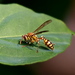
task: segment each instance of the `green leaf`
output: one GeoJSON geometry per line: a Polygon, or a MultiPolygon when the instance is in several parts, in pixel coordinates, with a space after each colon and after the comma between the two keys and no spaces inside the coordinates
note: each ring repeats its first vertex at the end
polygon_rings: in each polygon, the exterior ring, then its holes
{"type": "Polygon", "coordinates": [[[64,52],[65,49],[70,45],[72,34],[74,34],[74,32],[70,31],[62,21],[45,14],[41,13],[36,13],[30,9],[27,8],[17,4],[10,4],[6,5],[0,5],[0,12],[1,10],[0,15],[0,63],[10,65],[23,65],[30,64],[38,62],[42,62],[48,60],[52,58],[58,54],[64,52]],[[56,45],[54,45],[54,49],[53,51],[49,49],[49,48],[45,46],[43,41],[41,40],[39,44],[33,43],[35,44],[28,45],[24,47],[21,47],[25,45],[25,43],[24,41],[22,45],[19,44],[20,39],[22,38],[21,36],[29,32],[32,32],[43,23],[48,20],[50,19],[53,21],[45,27],[40,30],[48,30],[50,31],[39,35],[38,36],[38,37],[42,36],[42,35],[46,37],[46,39],[50,40],[50,41],[56,45]],[[37,52],[38,49],[38,54],[37,52]]]}

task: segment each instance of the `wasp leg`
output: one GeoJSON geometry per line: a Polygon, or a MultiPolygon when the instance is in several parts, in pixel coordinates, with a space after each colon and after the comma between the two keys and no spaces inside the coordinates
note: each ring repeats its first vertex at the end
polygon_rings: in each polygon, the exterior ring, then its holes
{"type": "Polygon", "coordinates": [[[31,43],[32,42],[25,42],[28,44],[21,47],[24,47],[29,46],[31,43]]]}
{"type": "Polygon", "coordinates": [[[31,42],[27,43],[30,44],[31,44],[31,42]]]}
{"type": "Polygon", "coordinates": [[[26,47],[28,45],[25,45],[21,47],[26,47]]]}
{"type": "Polygon", "coordinates": [[[20,41],[20,44],[22,44],[22,38],[20,41]]]}
{"type": "Polygon", "coordinates": [[[35,43],[38,45],[36,52],[36,53],[40,52],[38,50],[40,42],[39,44],[40,39],[38,42],[35,43]]]}
{"type": "Polygon", "coordinates": [[[20,44],[22,44],[23,36],[22,34],[22,39],[20,40],[20,44]]]}

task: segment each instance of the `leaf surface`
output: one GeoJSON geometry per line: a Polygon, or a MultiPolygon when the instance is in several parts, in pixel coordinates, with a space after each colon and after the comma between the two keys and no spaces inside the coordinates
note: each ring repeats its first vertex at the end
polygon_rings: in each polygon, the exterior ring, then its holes
{"type": "Polygon", "coordinates": [[[62,21],[45,14],[41,13],[36,13],[30,9],[27,8],[17,4],[9,4],[7,5],[0,5],[0,12],[1,10],[0,15],[0,63],[10,65],[23,65],[30,64],[38,62],[42,62],[48,60],[52,58],[58,54],[64,52],[66,49],[70,44],[72,35],[74,32],[70,31],[62,21]],[[56,45],[54,45],[54,49],[53,51],[48,48],[45,46],[43,41],[41,39],[40,44],[37,44],[35,43],[31,45],[24,44],[20,45],[19,42],[22,37],[21,36],[27,33],[32,32],[43,23],[48,20],[50,19],[53,21],[45,27],[41,29],[41,31],[44,30],[48,30],[50,31],[39,35],[38,36],[38,37],[42,36],[42,35],[46,37],[46,39],[50,40],[50,41],[56,45]],[[21,47],[25,45],[26,45],[28,46],[23,47],[21,47]],[[38,49],[38,54],[37,52],[38,49]]]}

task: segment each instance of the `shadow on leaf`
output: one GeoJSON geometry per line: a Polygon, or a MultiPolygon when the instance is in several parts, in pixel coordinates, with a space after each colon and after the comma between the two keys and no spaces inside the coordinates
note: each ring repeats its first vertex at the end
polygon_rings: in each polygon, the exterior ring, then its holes
{"type": "Polygon", "coordinates": [[[21,45],[23,46],[21,47],[26,47],[32,50],[35,49],[31,47],[36,47],[38,51],[38,49],[39,49],[47,51],[52,51],[48,48],[43,46],[39,46],[39,44],[37,43],[30,43],[32,44],[27,43],[24,41],[21,42],[21,44],[20,43],[20,41],[17,43],[21,45]]]}

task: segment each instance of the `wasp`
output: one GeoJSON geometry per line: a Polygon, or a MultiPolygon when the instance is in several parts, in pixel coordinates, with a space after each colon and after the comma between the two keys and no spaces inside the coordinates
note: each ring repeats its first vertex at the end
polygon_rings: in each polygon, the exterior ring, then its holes
{"type": "Polygon", "coordinates": [[[21,38],[20,43],[21,45],[23,39],[26,43],[30,44],[35,43],[33,42],[39,43],[40,40],[43,40],[45,45],[52,50],[54,49],[54,45],[51,41],[47,39],[43,36],[42,35],[39,39],[37,36],[39,34],[46,32],[48,32],[48,30],[43,30],[45,31],[36,32],[38,31],[47,25],[52,22],[52,20],[48,20],[46,21],[41,25],[34,31],[26,34],[24,35],[22,35],[22,40],[21,38]]]}

